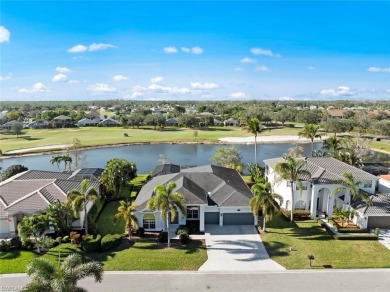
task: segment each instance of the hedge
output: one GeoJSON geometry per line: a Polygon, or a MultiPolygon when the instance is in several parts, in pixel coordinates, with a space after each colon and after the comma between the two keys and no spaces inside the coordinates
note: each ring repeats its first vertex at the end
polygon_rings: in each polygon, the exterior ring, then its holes
{"type": "Polygon", "coordinates": [[[121,244],[122,240],[122,235],[120,234],[108,234],[104,236],[101,241],[101,249],[104,251],[117,247],[121,244]]]}
{"type": "Polygon", "coordinates": [[[378,236],[375,234],[363,233],[365,234],[357,233],[353,234],[349,233],[340,234],[334,233],[333,229],[331,229],[328,225],[323,222],[321,222],[321,227],[325,228],[328,234],[330,234],[334,239],[339,240],[378,240],[378,236]]]}
{"type": "Polygon", "coordinates": [[[101,239],[102,241],[101,235],[97,235],[94,239],[94,237],[90,235],[87,235],[83,237],[83,241],[81,243],[82,248],[86,251],[90,252],[95,251],[100,251],[101,245],[101,239]]]}
{"type": "MultiPolygon", "coordinates": [[[[296,219],[310,219],[310,210],[293,210],[293,218],[296,219]]],[[[286,220],[290,220],[291,212],[291,210],[281,209],[281,212],[284,216],[286,220]]]]}

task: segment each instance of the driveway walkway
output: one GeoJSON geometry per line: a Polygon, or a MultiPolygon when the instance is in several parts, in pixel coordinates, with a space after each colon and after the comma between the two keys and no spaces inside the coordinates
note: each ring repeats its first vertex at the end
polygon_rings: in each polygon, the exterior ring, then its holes
{"type": "Polygon", "coordinates": [[[380,231],[378,237],[378,241],[381,243],[390,250],[390,229],[380,229],[380,231]]]}
{"type": "Polygon", "coordinates": [[[244,271],[277,271],[286,270],[282,266],[270,259],[261,239],[254,226],[235,225],[229,226],[206,225],[205,236],[208,259],[199,269],[199,271],[205,272],[244,271]]]}

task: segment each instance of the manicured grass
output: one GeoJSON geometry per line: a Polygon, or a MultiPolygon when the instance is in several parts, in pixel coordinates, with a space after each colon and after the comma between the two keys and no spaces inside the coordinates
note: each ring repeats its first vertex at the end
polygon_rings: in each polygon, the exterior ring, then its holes
{"type": "MultiPolygon", "coordinates": [[[[194,241],[187,245],[168,248],[163,245],[156,244],[156,241],[136,241],[131,247],[125,246],[106,252],[101,252],[87,253],[83,252],[77,247],[71,244],[63,244],[51,249],[42,257],[58,263],[60,250],[61,262],[68,255],[72,253],[78,253],[82,256],[84,261],[94,260],[104,263],[104,270],[111,271],[151,270],[196,270],[206,261],[207,257],[206,249],[201,241],[194,241]]],[[[26,266],[36,255],[28,251],[0,253],[1,264],[0,265],[0,274],[25,272],[26,266]]]]}
{"type": "Polygon", "coordinates": [[[115,215],[119,206],[119,201],[112,201],[107,204],[104,208],[97,221],[97,228],[99,233],[103,236],[107,234],[123,234],[125,231],[125,222],[122,220],[117,221],[115,224],[113,219],[115,215]]]}
{"type": "Polygon", "coordinates": [[[266,225],[268,233],[260,235],[271,258],[288,269],[305,269],[310,268],[309,264],[308,255],[314,255],[315,259],[312,268],[317,268],[321,269],[327,266],[334,268],[390,268],[390,251],[377,241],[353,240],[335,240],[329,235],[325,231],[315,220],[299,221],[292,223],[283,219],[281,217],[277,217],[266,225]],[[294,251],[289,251],[290,246],[294,251]]]}
{"type": "MultiPolygon", "coordinates": [[[[75,138],[80,139],[82,146],[93,146],[110,145],[131,143],[154,142],[217,142],[219,138],[226,137],[247,137],[253,135],[245,129],[237,127],[213,127],[203,130],[198,130],[183,128],[168,127],[161,131],[146,127],[138,129],[118,127],[82,127],[80,128],[42,129],[25,129],[22,135],[17,139],[15,135],[0,133],[1,149],[4,155],[10,150],[39,147],[40,146],[62,144],[72,144],[75,138]],[[128,133],[128,137],[124,137],[124,133],[128,133]],[[197,136],[193,135],[197,130],[197,136]]],[[[263,132],[258,136],[281,135],[296,135],[302,129],[296,128],[283,128],[263,132]]],[[[35,150],[30,152],[36,152],[35,150]]]]}
{"type": "Polygon", "coordinates": [[[36,256],[33,252],[27,251],[15,250],[17,251],[1,252],[0,253],[0,274],[15,273],[21,273],[25,272],[26,265],[36,256]]]}
{"type": "Polygon", "coordinates": [[[371,146],[374,150],[383,151],[387,151],[385,152],[390,153],[390,144],[389,142],[379,141],[372,141],[371,146]]]}

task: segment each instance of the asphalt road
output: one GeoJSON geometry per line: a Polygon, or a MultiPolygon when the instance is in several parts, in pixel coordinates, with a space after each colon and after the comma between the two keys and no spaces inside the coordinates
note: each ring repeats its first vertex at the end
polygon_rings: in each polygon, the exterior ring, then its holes
{"type": "MultiPolygon", "coordinates": [[[[307,291],[326,292],[332,291],[339,292],[347,291],[360,292],[368,292],[390,291],[390,269],[368,269],[366,270],[333,270],[311,271],[293,271],[245,273],[213,273],[191,272],[105,272],[103,283],[95,283],[92,278],[81,280],[79,285],[90,291],[107,291],[111,292],[120,291],[205,291],[225,291],[246,292],[251,291],[282,292],[280,291],[299,292],[307,291]]],[[[20,291],[23,286],[29,282],[29,278],[24,274],[17,275],[0,275],[0,291],[20,291]]]]}

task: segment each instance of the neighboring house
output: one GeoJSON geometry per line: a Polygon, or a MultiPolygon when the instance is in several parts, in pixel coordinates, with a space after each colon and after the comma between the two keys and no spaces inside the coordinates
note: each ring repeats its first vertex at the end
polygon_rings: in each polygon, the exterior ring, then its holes
{"type": "Polygon", "coordinates": [[[47,121],[32,121],[32,122],[28,124],[28,127],[33,129],[37,129],[48,128],[49,126],[49,122],[47,121]]]}
{"type": "Polygon", "coordinates": [[[98,126],[119,126],[120,124],[119,122],[115,120],[110,118],[105,118],[107,119],[104,119],[100,122],[99,122],[98,126]]]}
{"type": "Polygon", "coordinates": [[[214,118],[214,126],[222,126],[225,124],[223,122],[219,120],[214,118]]]}
{"type": "Polygon", "coordinates": [[[99,118],[95,119],[84,118],[84,119],[79,120],[76,125],[79,127],[88,126],[95,126],[99,124],[100,123],[100,119],[99,118]]]}
{"type": "Polygon", "coordinates": [[[258,223],[249,209],[249,201],[253,196],[249,188],[236,170],[213,165],[207,165],[185,169],[181,169],[179,173],[174,173],[156,176],[144,185],[140,191],[135,202],[138,207],[135,213],[141,227],[151,231],[160,231],[164,229],[165,223],[161,218],[159,211],[152,211],[147,208],[147,202],[153,195],[153,190],[156,185],[164,185],[172,181],[176,183],[176,188],[172,191],[176,191],[182,194],[186,202],[186,214],[178,214],[176,222],[173,222],[171,226],[173,230],[179,225],[198,225],[200,231],[205,231],[205,224],[230,225],[254,225],[258,223]]]}
{"type": "Polygon", "coordinates": [[[390,193],[390,174],[388,175],[380,175],[379,182],[379,189],[378,187],[379,192],[384,193],[390,193]]]}
{"type": "Polygon", "coordinates": [[[12,127],[16,125],[20,125],[24,127],[23,124],[23,122],[20,122],[16,120],[12,120],[2,125],[3,130],[4,129],[8,129],[8,130],[12,129],[12,127]]]}
{"type": "Polygon", "coordinates": [[[60,115],[52,119],[51,123],[53,127],[71,127],[73,125],[72,118],[71,118],[68,116],[62,115],[60,115]]]}
{"type": "MultiPolygon", "coordinates": [[[[273,190],[284,198],[281,207],[290,210],[310,210],[310,214],[311,218],[315,218],[319,213],[325,213],[331,218],[335,207],[341,207],[346,208],[350,202],[350,197],[348,192],[339,192],[333,195],[334,190],[343,186],[339,182],[342,178],[342,174],[347,172],[351,173],[357,182],[360,182],[359,188],[370,195],[374,195],[377,183],[379,178],[362,170],[349,165],[334,158],[329,157],[311,158],[304,158],[307,162],[307,170],[311,173],[311,177],[300,177],[304,188],[301,192],[297,186],[294,186],[294,206],[291,206],[291,191],[289,182],[282,180],[278,182],[277,175],[274,170],[277,163],[284,161],[281,157],[279,158],[264,160],[266,178],[273,186],[273,190]]],[[[371,219],[367,218],[365,226],[359,220],[359,226],[366,229],[367,223],[371,219]]],[[[390,221],[388,226],[390,229],[390,221]]]]}
{"type": "Polygon", "coordinates": [[[344,118],[345,110],[333,109],[331,110],[327,110],[328,115],[329,114],[331,118],[339,119],[343,119],[344,118]]]}
{"type": "Polygon", "coordinates": [[[171,119],[167,119],[165,123],[167,127],[168,126],[177,126],[178,124],[178,120],[175,118],[169,118],[171,119]]]}
{"type": "MultiPolygon", "coordinates": [[[[95,168],[86,168],[77,170],[73,172],[58,172],[31,170],[18,174],[0,183],[0,238],[14,235],[17,229],[17,224],[26,216],[41,212],[48,206],[56,201],[65,202],[68,192],[73,189],[80,189],[81,181],[86,178],[90,179],[89,185],[94,187],[100,194],[100,184],[98,179],[103,171],[103,169],[95,168]]],[[[74,229],[81,229],[84,223],[84,213],[80,211],[80,219],[73,223],[74,229]]],[[[93,204],[89,203],[87,207],[88,212],[93,204]]]]}
{"type": "Polygon", "coordinates": [[[238,121],[234,120],[236,119],[230,118],[228,119],[223,122],[224,126],[237,126],[239,125],[238,121]]]}

